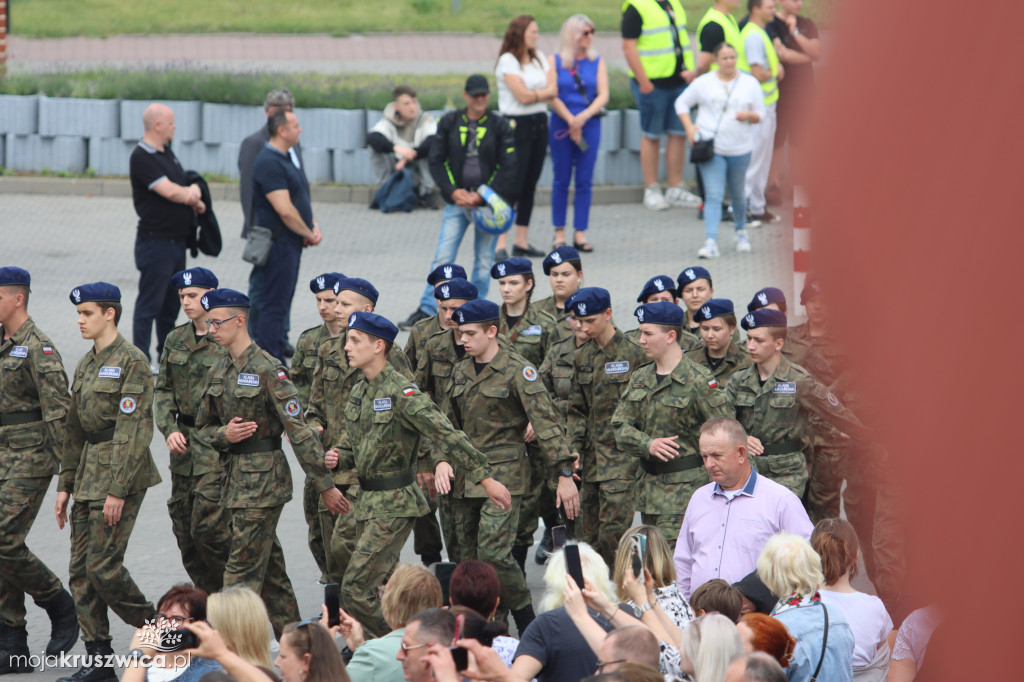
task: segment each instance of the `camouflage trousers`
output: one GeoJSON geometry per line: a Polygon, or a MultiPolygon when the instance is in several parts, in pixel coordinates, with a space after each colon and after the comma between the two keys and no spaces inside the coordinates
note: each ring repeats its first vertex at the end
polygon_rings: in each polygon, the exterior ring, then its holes
{"type": "Polygon", "coordinates": [[[654,526],[661,530],[670,548],[674,548],[680,532],[685,514],[657,514],[641,513],[642,524],[654,526]]]}
{"type": "Polygon", "coordinates": [[[119,522],[112,527],[107,524],[103,516],[104,500],[74,502],[70,513],[71,533],[71,550],[69,570],[69,585],[78,613],[78,621],[84,642],[110,641],[108,607],[125,622],[137,628],[155,616],[154,604],[147,600],[133,580],[124,564],[124,555],[145,494],[144,490],[125,498],[119,522]]]}
{"type": "Polygon", "coordinates": [[[448,561],[458,563],[461,559],[461,553],[458,541],[452,507],[452,495],[438,495],[436,501],[440,526],[448,556],[448,561]]]}
{"type": "Polygon", "coordinates": [[[823,519],[840,517],[840,501],[846,456],[845,448],[817,445],[808,453],[809,467],[809,476],[804,499],[804,505],[812,523],[816,524],[823,519]]]}
{"type": "Polygon", "coordinates": [[[444,547],[442,543],[442,533],[437,518],[438,498],[436,494],[432,495],[430,491],[424,490],[428,505],[430,509],[429,513],[416,519],[413,529],[414,552],[422,558],[431,558],[440,556],[444,547]]]}
{"type": "Polygon", "coordinates": [[[538,518],[544,518],[546,523],[557,525],[557,513],[554,492],[549,484],[553,475],[536,443],[530,443],[527,448],[531,474],[527,492],[522,498],[522,505],[516,530],[515,545],[533,546],[535,532],[538,527],[538,518]]]}
{"type": "MultiPolygon", "coordinates": [[[[325,538],[326,560],[326,569],[325,577],[326,581],[341,584],[350,561],[357,535],[357,523],[353,512],[346,514],[332,514],[321,499],[318,508],[318,512],[321,526],[321,534],[325,538]]],[[[346,491],[345,495],[354,511],[357,496],[346,491]]],[[[358,494],[358,486],[353,486],[348,489],[358,494]]]]}
{"type": "Polygon", "coordinates": [[[271,624],[278,640],[286,624],[299,620],[299,611],[292,586],[286,572],[284,555],[275,530],[284,505],[262,508],[229,508],[231,528],[230,548],[224,574],[224,587],[239,586],[247,587],[259,595],[265,604],[271,624]]]}
{"type": "Polygon", "coordinates": [[[513,495],[510,510],[504,511],[487,498],[453,498],[451,502],[454,518],[457,543],[460,549],[460,560],[475,559],[489,563],[496,569],[501,587],[501,606],[513,611],[531,605],[531,595],[526,585],[525,578],[514,558],[511,551],[516,532],[522,501],[522,496],[513,495]]]}
{"type": "Polygon", "coordinates": [[[581,508],[575,524],[575,534],[577,539],[594,547],[610,567],[614,567],[619,539],[633,525],[635,476],[627,479],[600,481],[583,481],[580,490],[580,500],[581,508]]]}
{"type": "Polygon", "coordinates": [[[195,585],[211,594],[221,589],[231,534],[228,511],[220,506],[221,474],[217,472],[196,476],[171,473],[171,496],[167,502],[172,527],[186,572],[195,585]]]}
{"type": "Polygon", "coordinates": [[[14,478],[0,481],[0,623],[16,627],[23,627],[26,623],[25,594],[30,595],[36,604],[43,604],[56,597],[63,587],[59,578],[37,557],[29,550],[25,543],[26,537],[38,513],[50,483],[51,476],[34,478],[14,478]]]}
{"type": "Polygon", "coordinates": [[[802,452],[773,455],[754,456],[749,459],[758,473],[784,486],[794,493],[797,497],[802,499],[808,483],[809,477],[806,457],[802,452]]]}
{"type": "Polygon", "coordinates": [[[333,527],[334,515],[322,504],[322,500],[312,481],[307,477],[304,484],[302,501],[304,517],[308,527],[307,544],[321,574],[320,583],[332,582],[328,577],[328,562],[327,557],[330,534],[325,535],[323,530],[325,526],[333,527]]]}
{"type": "Polygon", "coordinates": [[[367,637],[380,637],[391,630],[383,617],[379,595],[379,589],[398,563],[401,551],[412,529],[416,518],[392,518],[380,519],[375,518],[357,522],[357,536],[350,561],[341,586],[342,604],[346,611],[362,624],[367,637]]]}

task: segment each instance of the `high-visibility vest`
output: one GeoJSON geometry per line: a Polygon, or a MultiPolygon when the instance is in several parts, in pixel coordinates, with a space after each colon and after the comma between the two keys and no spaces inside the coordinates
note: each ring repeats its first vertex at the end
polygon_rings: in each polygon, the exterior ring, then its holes
{"type": "MultiPolygon", "coordinates": [[[[676,75],[676,57],[672,26],[667,12],[654,0],[625,0],[622,6],[623,13],[630,4],[639,12],[642,20],[642,31],[636,46],[644,71],[649,79],[667,78],[676,75]]],[[[683,54],[683,63],[685,70],[695,70],[695,61],[686,24],[686,13],[679,0],[668,0],[673,12],[683,54]]],[[[636,77],[631,68],[630,77],[636,77]]]]}
{"type": "MultiPolygon", "coordinates": [[[[696,34],[699,48],[700,34],[705,26],[710,23],[715,23],[720,25],[724,34],[724,42],[730,44],[738,52],[740,48],[740,32],[735,18],[730,15],[726,15],[712,6],[707,11],[698,26],[696,34]]],[[[710,70],[714,70],[718,68],[717,63],[713,62],[710,65],[710,70]]]]}
{"type": "Polygon", "coordinates": [[[748,22],[740,33],[740,45],[737,51],[737,68],[747,73],[751,73],[750,65],[745,54],[745,46],[748,36],[755,34],[760,36],[764,44],[771,75],[771,79],[760,84],[764,94],[764,102],[766,106],[775,103],[779,97],[778,85],[779,59],[771,40],[765,30],[752,21],[748,22]]]}

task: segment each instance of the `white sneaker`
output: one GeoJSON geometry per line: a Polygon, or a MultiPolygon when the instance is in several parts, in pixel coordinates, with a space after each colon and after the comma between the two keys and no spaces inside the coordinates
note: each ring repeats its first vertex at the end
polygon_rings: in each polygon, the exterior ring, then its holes
{"type": "Polygon", "coordinates": [[[670,206],[663,195],[659,186],[653,185],[645,189],[643,203],[645,207],[651,210],[658,211],[667,210],[670,206]]]}
{"type": "Polygon", "coordinates": [[[737,252],[748,253],[752,251],[752,247],[745,230],[736,232],[736,242],[735,247],[737,252]]]}
{"type": "Polygon", "coordinates": [[[680,207],[693,207],[697,206],[702,202],[701,198],[688,191],[683,185],[676,187],[670,187],[665,190],[665,199],[670,205],[680,207]]]}
{"type": "Polygon", "coordinates": [[[706,239],[704,245],[698,250],[697,254],[698,258],[705,259],[711,259],[719,257],[720,253],[716,241],[712,239],[706,239]]]}

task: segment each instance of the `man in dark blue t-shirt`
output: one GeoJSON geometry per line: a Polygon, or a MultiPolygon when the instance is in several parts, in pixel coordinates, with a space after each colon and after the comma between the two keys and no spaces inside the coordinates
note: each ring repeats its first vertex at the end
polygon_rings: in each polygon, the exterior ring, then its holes
{"type": "Polygon", "coordinates": [[[322,235],[312,213],[308,181],[303,171],[295,167],[289,155],[289,149],[298,144],[301,131],[296,114],[281,109],[268,117],[269,141],[257,158],[253,170],[253,224],[272,229],[275,239],[266,263],[262,268],[265,293],[264,304],[256,331],[256,342],[284,364],[286,360],[284,324],[297,282],[302,248],[320,243],[322,235]]]}

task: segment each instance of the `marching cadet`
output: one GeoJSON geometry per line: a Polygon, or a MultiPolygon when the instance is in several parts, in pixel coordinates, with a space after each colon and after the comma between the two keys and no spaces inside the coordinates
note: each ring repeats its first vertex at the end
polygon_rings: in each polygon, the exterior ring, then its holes
{"type": "MultiPolygon", "coordinates": [[[[647,280],[637,299],[637,303],[643,304],[664,301],[678,305],[678,293],[675,280],[665,275],[659,275],[647,280]]],[[[702,343],[698,336],[683,329],[679,337],[680,346],[685,351],[701,347],[702,343]]],[[[640,332],[639,328],[624,333],[631,341],[639,342],[640,332]]]]}
{"type": "Polygon", "coordinates": [[[201,296],[218,286],[218,279],[209,269],[197,267],[175,273],[169,285],[177,290],[180,303],[188,321],[170,332],[164,342],[154,394],[154,416],[156,426],[164,436],[170,454],[171,496],[167,503],[174,533],[186,572],[196,586],[210,593],[221,590],[230,536],[228,515],[220,505],[223,469],[218,452],[200,439],[195,439],[195,420],[210,369],[227,351],[213,340],[206,322],[206,312],[200,303],[201,296]]]}
{"type": "Polygon", "coordinates": [[[78,613],[78,619],[89,660],[78,672],[60,682],[116,682],[116,675],[103,657],[113,654],[107,611],[108,606],[125,622],[137,628],[154,616],[154,608],[135,583],[124,564],[125,551],[147,489],[162,481],[148,447],[153,435],[153,377],[149,359],[116,330],[121,314],[121,292],[117,287],[104,281],[77,286],[68,296],[78,311],[78,324],[83,338],[93,341],[93,347],[78,363],[72,385],[55,510],[58,527],[62,529],[68,520],[68,503],[72,495],[69,583],[78,613]]]}
{"type": "Polygon", "coordinates": [[[337,514],[348,510],[350,504],[336,488],[323,462],[324,453],[315,431],[304,423],[297,390],[287,377],[284,366],[252,341],[246,326],[250,303],[246,295],[230,289],[213,289],[202,296],[201,305],[208,314],[207,322],[216,342],[229,351],[212,367],[195,422],[201,437],[219,451],[226,462],[221,504],[230,514],[230,542],[223,586],[246,585],[263,598],[275,634],[279,639],[285,625],[299,619],[298,608],[277,535],[277,526],[284,504],[292,498],[292,475],[282,448],[281,435],[286,433],[304,473],[316,481],[315,487],[328,508],[337,514]]]}
{"type": "MultiPolygon", "coordinates": [[[[306,416],[307,423],[318,431],[325,449],[340,441],[344,433],[345,423],[344,411],[349,401],[349,393],[360,377],[358,370],[350,367],[344,347],[347,340],[348,320],[354,312],[372,312],[379,297],[377,289],[365,279],[345,277],[338,280],[333,287],[336,296],[335,317],[341,328],[339,334],[324,342],[317,351],[317,358],[306,416]]],[[[340,583],[344,577],[356,536],[355,516],[349,515],[335,515],[321,501],[318,508],[322,535],[325,543],[328,581],[340,583]]],[[[355,471],[351,469],[335,469],[332,473],[333,480],[351,504],[358,497],[359,489],[355,471]]],[[[400,347],[392,347],[387,359],[403,376],[412,377],[413,373],[400,347]]]]}
{"type": "MultiPolygon", "coordinates": [[[[498,342],[499,307],[491,302],[480,299],[466,303],[456,310],[457,334],[467,354],[455,367],[448,407],[455,423],[464,431],[474,445],[486,453],[498,479],[508,487],[512,500],[509,509],[497,509],[486,501],[484,493],[461,468],[452,493],[452,506],[463,559],[479,559],[493,564],[501,580],[501,605],[511,611],[519,631],[523,632],[534,617],[531,598],[518,557],[513,558],[512,548],[519,524],[520,508],[530,482],[530,464],[523,435],[531,424],[539,447],[545,470],[557,471],[557,505],[562,506],[568,519],[574,519],[578,511],[578,493],[573,480],[574,454],[569,451],[561,422],[535,367],[498,342]]],[[[450,462],[443,458],[436,464],[435,479],[439,492],[446,494],[452,489],[449,479],[456,477],[450,462]]]]}
{"type": "MultiPolygon", "coordinates": [[[[417,321],[409,330],[410,334],[404,350],[407,359],[411,367],[415,369],[418,365],[420,352],[430,337],[439,332],[445,330],[445,325],[440,309],[437,314],[417,321]]],[[[436,289],[438,285],[456,278],[467,279],[467,274],[464,268],[454,263],[445,263],[434,269],[427,277],[427,283],[436,289]]]]}
{"type": "Polygon", "coordinates": [[[582,264],[578,250],[573,247],[564,245],[556,248],[543,259],[542,266],[544,274],[548,276],[553,296],[532,302],[530,306],[548,313],[558,321],[554,331],[554,338],[560,341],[572,336],[571,330],[561,323],[568,313],[565,308],[565,300],[579,289],[583,276],[582,264]]]}
{"type": "Polygon", "coordinates": [[[568,413],[568,434],[572,451],[580,453],[580,514],[575,526],[576,538],[595,547],[609,566],[613,566],[620,538],[634,523],[633,491],[639,461],[633,454],[617,448],[611,418],[637,367],[648,362],[643,349],[624,335],[613,322],[610,293],[599,286],[579,289],[565,303],[590,339],[576,350],[573,361],[573,391],[568,413]]]}
{"type": "Polygon", "coordinates": [[[694,315],[706,301],[715,296],[711,276],[708,270],[699,266],[695,266],[684,269],[677,279],[677,290],[685,311],[685,320],[684,324],[685,330],[699,338],[699,324],[693,319],[694,315]]]}
{"type": "Polygon", "coordinates": [[[479,484],[494,507],[507,513],[512,501],[507,488],[492,477],[492,470],[485,455],[472,447],[466,435],[456,430],[429,398],[387,361],[398,328],[380,315],[358,311],[349,317],[345,348],[352,366],[362,374],[352,390],[344,413],[346,422],[339,445],[327,452],[327,463],[345,471],[355,469],[361,490],[352,513],[357,522],[353,555],[345,572],[341,592],[344,608],[373,636],[380,636],[390,630],[383,618],[377,591],[399,560],[399,556],[416,519],[427,513],[427,501],[416,480],[420,437],[428,438],[446,460],[453,460],[473,483],[479,484]]]}
{"type": "Polygon", "coordinates": [[[747,349],[754,364],[735,373],[729,381],[726,392],[738,419],[748,433],[748,447],[758,472],[787,487],[799,497],[803,496],[808,479],[807,464],[803,450],[807,447],[812,428],[829,428],[812,422],[812,417],[831,426],[840,433],[829,432],[827,439],[838,445],[843,431],[858,439],[868,439],[868,431],[851,411],[841,405],[837,397],[802,368],[791,363],[781,353],[787,334],[786,314],[773,309],[763,308],[745,315],[740,325],[747,331],[747,349]]]}
{"type": "MultiPolygon", "coordinates": [[[[308,407],[311,386],[316,365],[318,349],[324,342],[340,333],[341,326],[335,313],[337,296],[334,292],[334,285],[345,276],[341,273],[327,272],[310,280],[310,291],[315,294],[318,313],[323,321],[321,325],[305,330],[296,341],[289,377],[299,394],[300,406],[308,407]]],[[[322,526],[327,525],[333,527],[333,515],[323,508],[324,519],[320,518],[320,496],[316,490],[314,481],[306,477],[303,490],[303,512],[308,528],[307,543],[321,573],[320,582],[328,583],[327,551],[322,526]]]]}
{"type": "MultiPolygon", "coordinates": [[[[818,381],[826,385],[831,385],[835,379],[835,372],[830,363],[812,346],[806,341],[798,337],[793,328],[787,334],[786,342],[782,350],[783,355],[793,363],[799,365],[810,372],[818,381]]],[[[761,308],[771,308],[787,314],[787,302],[783,291],[774,287],[765,287],[756,292],[747,306],[748,313],[761,308]]],[[[838,517],[838,508],[830,517],[838,517]]]]}
{"type": "Polygon", "coordinates": [[[693,362],[705,366],[718,380],[720,385],[724,387],[734,372],[751,364],[750,357],[733,338],[736,333],[737,322],[732,301],[727,299],[708,299],[693,316],[694,321],[698,323],[700,336],[703,342],[703,347],[689,352],[688,356],[693,362]]]}
{"type": "Polygon", "coordinates": [[[636,488],[636,504],[644,524],[657,526],[671,545],[677,538],[687,504],[694,491],[709,481],[699,453],[697,438],[700,425],[710,417],[731,415],[731,411],[716,379],[707,369],[690,361],[679,346],[678,336],[684,323],[684,311],[674,303],[660,302],[641,304],[634,312],[640,325],[640,346],[652,362],[635,371],[625,394],[618,404],[612,420],[616,443],[621,451],[640,459],[636,488]]]}
{"type": "Polygon", "coordinates": [[[79,634],[74,601],[59,579],[24,543],[39,511],[52,478],[58,471],[64,436],[64,424],[69,405],[68,384],[61,357],[50,340],[35,324],[27,311],[31,281],[29,272],[19,267],[1,267],[0,272],[0,674],[29,671],[24,594],[30,595],[36,604],[45,609],[51,621],[51,638],[45,649],[46,656],[56,656],[72,648],[79,634]]]}

